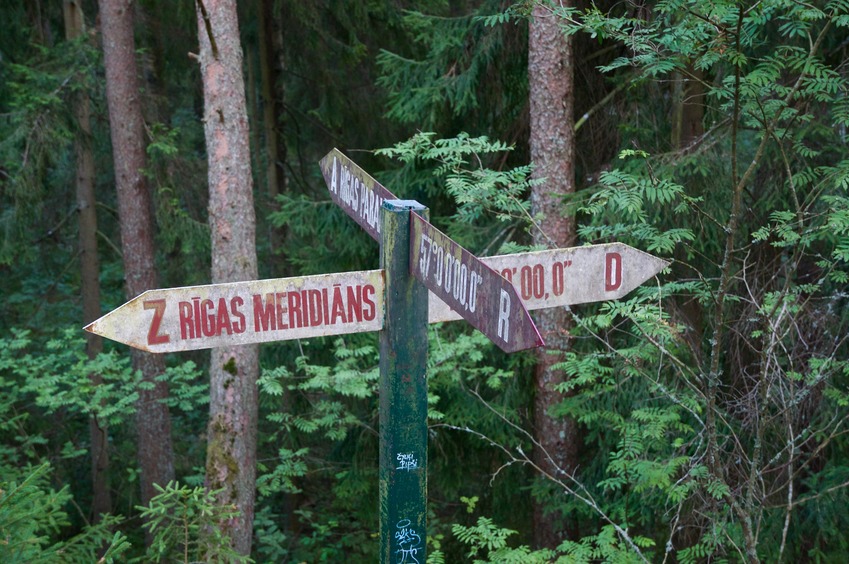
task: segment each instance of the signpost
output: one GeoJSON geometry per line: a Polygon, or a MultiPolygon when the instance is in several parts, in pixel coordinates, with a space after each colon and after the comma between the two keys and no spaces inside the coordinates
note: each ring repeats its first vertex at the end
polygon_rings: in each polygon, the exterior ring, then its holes
{"type": "Polygon", "coordinates": [[[384,201],[397,199],[392,193],[344,155],[339,150],[334,148],[319,163],[332,200],[338,205],[351,217],[374,239],[380,244],[380,211],[381,205],[384,201]]]}
{"type": "Polygon", "coordinates": [[[386,273],[385,324],[380,334],[379,387],[379,455],[380,561],[384,563],[395,562],[426,562],[427,438],[427,289],[410,273],[410,222],[415,212],[424,213],[424,207],[413,201],[388,200],[383,203],[381,265],[386,273]]]}
{"type": "Polygon", "coordinates": [[[426,323],[464,318],[508,353],[544,344],[527,310],[620,298],[666,267],[669,263],[620,243],[499,256],[478,259],[425,220],[426,209],[416,202],[400,200],[335,148],[319,162],[332,199],[381,245],[381,270],[366,271],[155,290],[149,290],[88,325],[84,329],[147,351],[160,353],[380,330],[380,522],[381,562],[425,562],[426,554],[427,389],[426,384],[427,342],[426,323]]]}

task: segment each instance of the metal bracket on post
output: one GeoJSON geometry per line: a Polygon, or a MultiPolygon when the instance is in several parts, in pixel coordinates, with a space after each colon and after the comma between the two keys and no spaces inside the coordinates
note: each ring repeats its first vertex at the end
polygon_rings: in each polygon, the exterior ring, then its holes
{"type": "Polygon", "coordinates": [[[426,382],[428,293],[426,287],[410,274],[410,211],[425,215],[427,209],[417,202],[408,200],[386,200],[381,207],[381,266],[385,274],[385,320],[380,336],[380,371],[379,394],[380,445],[379,472],[381,563],[398,562],[426,562],[427,386],[426,382]]]}

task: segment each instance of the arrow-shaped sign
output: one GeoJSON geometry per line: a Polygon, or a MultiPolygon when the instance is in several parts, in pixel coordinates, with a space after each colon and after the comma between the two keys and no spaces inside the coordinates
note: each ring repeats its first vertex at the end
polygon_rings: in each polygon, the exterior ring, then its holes
{"type": "Polygon", "coordinates": [[[335,148],[320,161],[320,167],[332,200],[338,205],[362,227],[371,237],[380,243],[380,208],[383,201],[397,199],[393,194],[357,165],[335,148]]]}
{"type": "MultiPolygon", "coordinates": [[[[384,277],[381,269],[303,277],[242,282],[147,291],[87,326],[86,330],[149,352],[168,352],[381,330],[384,322],[384,277]]],[[[620,298],[665,267],[669,263],[620,243],[482,258],[477,258],[415,213],[411,222],[411,271],[430,291],[428,319],[429,323],[464,318],[509,353],[543,344],[527,310],[620,298]]],[[[320,163],[332,198],[373,237],[380,242],[380,209],[382,202],[395,196],[335,148],[320,163]]]]}
{"type": "Polygon", "coordinates": [[[383,327],[384,279],[382,269],[290,278],[240,282],[147,291],[88,325],[86,330],[146,351],[160,353],[275,341],[379,330],[383,327]]]}
{"type": "MultiPolygon", "coordinates": [[[[532,310],[608,300],[621,298],[668,266],[668,262],[622,243],[605,244],[522,253],[480,258],[482,262],[512,282],[527,309],[532,310]]],[[[436,300],[431,296],[429,304],[429,321],[433,322],[459,319],[463,317],[442,300],[436,300]]]]}
{"type": "MultiPolygon", "coordinates": [[[[384,296],[384,278],[382,269],[311,276],[152,290],[145,292],[87,326],[86,330],[140,349],[160,353],[381,330],[383,326],[384,296]]],[[[478,316],[487,307],[482,300],[483,279],[494,270],[513,282],[514,291],[499,286],[487,293],[499,297],[496,313],[486,316],[495,318],[494,331],[497,339],[500,316],[502,334],[514,333],[523,321],[521,315],[501,302],[502,289],[508,293],[511,307],[520,297],[529,310],[620,298],[666,267],[666,261],[620,243],[487,257],[479,259],[486,267],[471,274],[470,264],[455,249],[447,260],[444,239],[434,247],[435,233],[427,230],[428,239],[420,238],[418,258],[413,263],[414,269],[420,262],[423,242],[427,246],[429,264],[426,275],[431,283],[449,284],[450,292],[429,293],[429,323],[457,320],[464,318],[441,299],[448,298],[459,309],[478,316]]],[[[533,342],[534,335],[522,329],[524,342],[533,342]]]]}
{"type": "MultiPolygon", "coordinates": [[[[412,235],[410,242],[411,269],[415,276],[460,316],[486,335],[505,351],[512,352],[544,344],[528,312],[509,281],[487,267],[474,256],[418,215],[413,214],[412,235]],[[441,276],[444,266],[451,275],[455,259],[457,278],[446,282],[441,276]],[[432,257],[435,262],[433,276],[429,276],[430,247],[442,255],[432,257]],[[414,268],[421,257],[422,269],[414,268]]],[[[380,243],[379,212],[382,201],[397,199],[394,195],[334,147],[319,163],[332,200],[337,204],[376,240],[380,243]]]]}
{"type": "Polygon", "coordinates": [[[417,214],[411,213],[411,252],[410,267],[413,274],[436,296],[454,312],[488,337],[505,352],[512,352],[545,345],[522,301],[510,281],[481,261],[417,214]]]}

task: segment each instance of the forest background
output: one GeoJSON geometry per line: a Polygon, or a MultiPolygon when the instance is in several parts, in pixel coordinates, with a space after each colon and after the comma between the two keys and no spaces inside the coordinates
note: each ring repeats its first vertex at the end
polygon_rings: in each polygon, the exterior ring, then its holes
{"type": "MultiPolygon", "coordinates": [[[[506,356],[462,322],[429,327],[428,561],[836,561],[846,557],[849,522],[847,299],[849,248],[849,1],[659,2],[333,1],[252,0],[238,3],[254,206],[258,276],[266,278],[377,268],[378,247],[330,201],[317,162],[336,146],[398,195],[428,205],[432,222],[478,256],[545,247],[620,241],[673,261],[669,269],[622,301],[578,306],[539,320],[550,347],[545,351],[506,356]]],[[[224,431],[210,424],[210,355],[204,351],[167,355],[151,373],[125,347],[83,335],[84,322],[125,302],[133,250],[122,243],[121,229],[150,210],[152,265],[159,287],[207,284],[215,271],[210,183],[202,69],[226,45],[198,45],[220,2],[6,0],[0,37],[0,265],[3,306],[0,346],[0,558],[3,562],[256,560],[261,561],[375,561],[377,553],[377,336],[372,333],[267,344],[260,347],[256,393],[255,479],[245,499],[212,487],[211,436],[224,431]],[[143,165],[137,168],[150,203],[121,212],[116,133],[110,130],[108,36],[122,28],[103,24],[117,5],[130,7],[134,68],[122,74],[137,78],[143,165]],[[81,178],[89,178],[94,199],[81,197],[81,178]],[[234,516],[254,515],[243,531],[234,516]]]]}

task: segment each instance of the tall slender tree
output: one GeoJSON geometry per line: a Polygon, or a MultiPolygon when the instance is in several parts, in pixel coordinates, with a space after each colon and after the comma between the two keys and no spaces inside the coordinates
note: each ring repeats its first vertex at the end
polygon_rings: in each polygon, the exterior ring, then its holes
{"type": "MultiPolygon", "coordinates": [[[[282,13],[286,8],[273,0],[253,0],[243,7],[242,18],[246,21],[255,21],[256,34],[249,33],[245,39],[249,122],[254,153],[257,181],[264,189],[264,194],[258,190],[257,209],[267,209],[272,213],[280,211],[279,196],[287,193],[288,180],[286,174],[287,146],[282,132],[285,118],[283,99],[285,92],[285,83],[282,77],[285,59],[283,48],[282,13]]],[[[262,239],[272,254],[279,252],[286,238],[287,226],[264,224],[260,214],[260,222],[257,228],[263,232],[262,239]]],[[[273,270],[265,274],[291,273],[286,270],[289,263],[277,260],[275,265],[265,264],[273,270]]]]}
{"type": "MultiPolygon", "coordinates": [[[[546,181],[534,187],[531,196],[532,214],[541,214],[540,229],[534,232],[534,244],[552,247],[568,247],[574,244],[576,234],[574,218],[566,213],[563,197],[575,191],[573,100],[573,66],[571,41],[563,32],[556,18],[540,3],[534,6],[529,33],[529,56],[530,148],[535,177],[546,181]]],[[[561,471],[570,472],[575,469],[579,442],[577,423],[572,419],[552,416],[549,410],[563,398],[557,388],[565,381],[563,372],[554,368],[569,346],[570,316],[564,308],[544,310],[536,316],[536,323],[548,345],[536,354],[534,420],[537,445],[534,454],[536,464],[546,472],[555,476],[561,471]]],[[[563,531],[554,520],[545,516],[543,500],[536,500],[534,510],[534,539],[538,547],[556,547],[562,539],[563,531]]]]}
{"type": "MultiPolygon", "coordinates": [[[[204,101],[204,126],[208,159],[209,215],[212,249],[212,282],[217,283],[248,280],[257,278],[257,264],[255,243],[255,217],[245,93],[242,71],[243,56],[240,43],[236,4],[235,0],[196,0],[204,101]]],[[[235,504],[239,515],[221,524],[222,530],[231,536],[234,548],[242,554],[250,554],[254,512],[256,465],[258,347],[251,345],[212,349],[210,370],[210,411],[206,471],[207,487],[221,490],[218,499],[220,504],[235,504]]]]}
{"type": "MultiPolygon", "coordinates": [[[[95,173],[91,141],[91,113],[88,92],[81,88],[73,102],[77,132],[75,140],[76,166],[76,192],[79,217],[79,230],[78,241],[81,276],[81,291],[84,323],[89,324],[101,315],[99,277],[100,271],[98,255],[94,179],[95,173]]],[[[104,513],[112,513],[112,504],[108,476],[109,461],[108,444],[108,431],[105,424],[92,417],[89,422],[91,444],[92,500],[93,519],[96,523],[104,513]]],[[[81,37],[85,32],[84,14],[79,0],[64,0],[63,5],[66,36],[70,41],[81,37]]],[[[92,333],[86,333],[86,352],[89,358],[95,358],[102,350],[102,338],[92,333]]],[[[92,373],[90,377],[94,385],[99,385],[103,382],[100,374],[92,373]]]]}
{"type": "Polygon", "coordinates": [[[267,196],[273,208],[278,194],[285,192],[286,180],[282,165],[286,155],[285,144],[279,143],[278,125],[282,117],[282,111],[279,88],[282,88],[279,64],[282,58],[280,44],[281,38],[274,21],[274,0],[258,0],[258,30],[262,109],[265,148],[267,156],[265,178],[267,196]]]}
{"type": "MultiPolygon", "coordinates": [[[[134,39],[132,2],[127,0],[99,0],[106,79],[106,88],[120,224],[126,295],[131,298],[158,285],[154,254],[151,196],[143,172],[146,162],[144,135],[134,39]]],[[[143,379],[148,385],[140,389],[136,420],[142,503],[147,504],[156,494],[155,484],[165,484],[174,479],[174,471],[170,416],[167,406],[160,401],[168,396],[167,383],[156,379],[164,370],[164,357],[132,349],[133,368],[141,372],[143,379]]]]}

